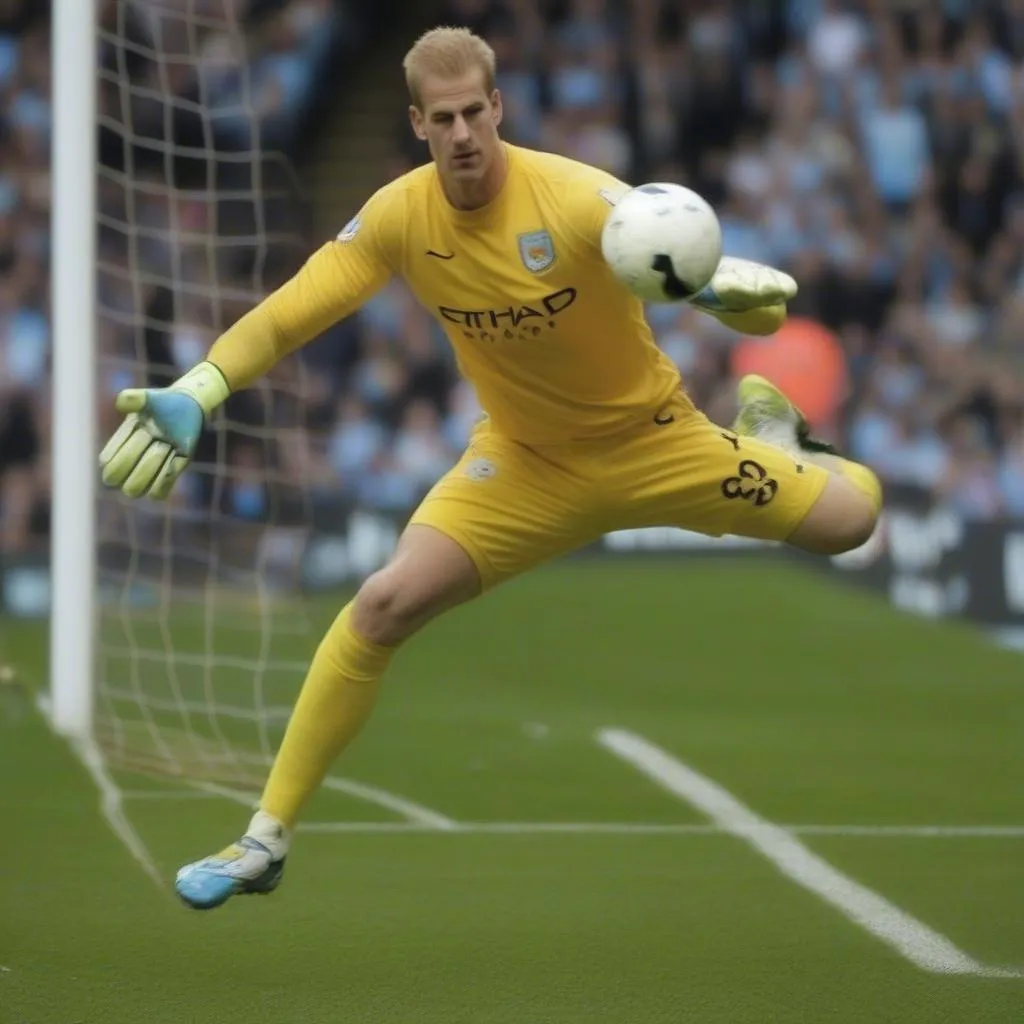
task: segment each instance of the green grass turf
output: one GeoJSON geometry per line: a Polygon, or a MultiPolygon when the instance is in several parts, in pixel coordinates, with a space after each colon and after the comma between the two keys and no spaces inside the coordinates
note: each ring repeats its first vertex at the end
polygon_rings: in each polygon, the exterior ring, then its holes
{"type": "MultiPolygon", "coordinates": [[[[103,822],[92,781],[34,714],[9,697],[0,704],[0,1024],[214,1023],[242,1015],[256,1022],[613,1022],[999,1024],[1024,1021],[1024,981],[934,976],[923,972],[791,882],[739,841],[722,835],[303,834],[295,846],[284,887],[266,900],[237,900],[213,914],[187,912],[146,876],[103,822]]],[[[567,563],[530,576],[444,618],[397,656],[377,715],[337,770],[464,821],[700,822],[699,815],[596,746],[594,731],[609,724],[634,730],[722,784],[762,816],[791,824],[1024,825],[1021,655],[995,650],[964,626],[908,620],[872,598],[779,564],[667,562],[567,563]]],[[[1024,966],[1024,839],[804,836],[807,846],[987,963],[1024,966]]],[[[168,882],[178,864],[224,844],[245,821],[246,811],[221,799],[128,800],[129,817],[168,882]]],[[[42,630],[2,621],[1,654],[30,682],[43,676],[42,630]]],[[[321,822],[395,820],[394,814],[327,791],[316,798],[308,818],[321,822]]],[[[171,625],[175,647],[201,649],[198,617],[183,608],[171,625]]],[[[268,680],[266,702],[290,702],[299,679],[268,680]]],[[[297,633],[281,641],[280,656],[303,659],[313,641],[297,633]]],[[[176,786],[121,774],[124,788],[178,791],[176,786]]],[[[218,639],[218,651],[245,656],[242,630],[218,639]]],[[[235,723],[232,741],[256,747],[254,727],[235,723]]],[[[160,693],[167,682],[155,671],[138,679],[147,693],[160,693]]],[[[321,602],[311,611],[315,628],[327,622],[336,602],[321,602]]],[[[217,699],[238,703],[243,683],[234,681],[217,699]]]]}

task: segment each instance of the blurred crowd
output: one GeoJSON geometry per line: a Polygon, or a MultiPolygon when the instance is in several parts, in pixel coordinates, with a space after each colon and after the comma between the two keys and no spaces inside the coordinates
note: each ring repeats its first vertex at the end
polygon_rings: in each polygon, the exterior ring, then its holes
{"type": "MultiPolygon", "coordinates": [[[[845,401],[817,428],[854,457],[872,464],[887,481],[916,484],[971,519],[1024,514],[1024,308],[1024,2],[968,0],[558,0],[450,0],[439,21],[468,25],[485,35],[497,51],[507,138],[597,164],[629,181],[680,180],[706,195],[722,213],[726,252],[786,267],[801,284],[791,312],[826,326],[841,344],[846,359],[845,401]]],[[[440,333],[396,281],[359,316],[361,357],[332,378],[331,393],[341,395],[325,449],[334,477],[363,503],[405,505],[457,456],[475,416],[473,395],[456,379],[440,333]]],[[[735,334],[687,307],[661,306],[648,311],[660,342],[678,364],[696,401],[722,422],[732,417],[735,334]]],[[[400,128],[394,173],[427,159],[406,128],[400,128]]]]}
{"type": "MultiPolygon", "coordinates": [[[[825,326],[841,346],[846,369],[841,403],[815,426],[850,455],[873,465],[886,481],[916,484],[969,519],[1024,515],[1024,326],[1024,0],[448,0],[434,21],[471,26],[497,50],[508,140],[565,153],[633,181],[674,179],[697,189],[720,209],[727,252],[788,268],[801,285],[791,313],[825,326]]],[[[105,0],[100,250],[106,395],[136,378],[140,360],[151,365],[150,383],[159,383],[198,359],[213,336],[264,292],[277,227],[291,216],[286,200],[273,216],[273,189],[253,175],[255,149],[290,149],[342,7],[333,0],[137,0],[105,0]],[[251,63],[243,75],[236,25],[245,26],[251,63]],[[213,164],[223,202],[203,198],[213,164]]],[[[233,517],[258,521],[274,516],[273,470],[309,481],[316,502],[354,501],[379,509],[407,510],[456,459],[480,411],[470,387],[459,381],[443,333],[395,280],[359,313],[303,352],[304,384],[286,367],[275,379],[280,409],[241,399],[228,410],[244,427],[229,453],[231,485],[211,498],[210,479],[195,473],[178,500],[219,506],[233,517]],[[273,457],[264,443],[284,415],[299,431],[277,430],[273,457]]],[[[50,81],[48,29],[38,0],[0,0],[0,516],[2,548],[24,543],[46,503],[50,81]]],[[[651,324],[700,405],[721,422],[731,418],[737,335],[684,305],[650,307],[651,324]]],[[[386,178],[428,159],[403,122],[386,178]]]]}
{"type": "Polygon", "coordinates": [[[0,0],[0,551],[16,549],[25,545],[34,514],[44,504],[49,472],[46,456],[49,421],[47,398],[49,342],[48,238],[50,201],[49,138],[51,119],[48,27],[30,2],[0,0]]]}
{"type": "MultiPolygon", "coordinates": [[[[164,383],[200,358],[215,334],[266,293],[267,284],[294,267],[296,196],[290,173],[278,155],[291,152],[322,89],[333,50],[350,29],[343,2],[333,0],[99,0],[99,127],[98,197],[99,379],[104,434],[117,425],[111,399],[122,386],[164,383]]],[[[50,150],[53,123],[49,3],[44,0],[0,0],[0,552],[15,552],[42,541],[47,531],[50,471],[50,150]]]]}

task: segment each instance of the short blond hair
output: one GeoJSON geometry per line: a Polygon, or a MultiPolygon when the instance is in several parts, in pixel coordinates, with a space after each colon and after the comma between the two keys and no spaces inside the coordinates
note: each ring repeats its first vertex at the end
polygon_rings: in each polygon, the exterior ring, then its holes
{"type": "Polygon", "coordinates": [[[430,75],[446,78],[458,77],[478,68],[483,72],[485,88],[489,96],[494,89],[496,70],[496,54],[485,40],[466,27],[437,27],[422,34],[407,53],[403,61],[403,67],[411,100],[416,107],[422,109],[420,87],[424,78],[430,75]]]}

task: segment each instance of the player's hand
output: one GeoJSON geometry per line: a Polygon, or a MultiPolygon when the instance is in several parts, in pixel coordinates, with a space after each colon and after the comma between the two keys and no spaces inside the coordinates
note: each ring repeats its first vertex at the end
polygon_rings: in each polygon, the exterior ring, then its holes
{"type": "Polygon", "coordinates": [[[201,363],[169,387],[160,389],[125,389],[118,394],[114,406],[127,417],[104,447],[99,457],[103,484],[118,488],[128,497],[146,496],[161,500],[167,497],[175,482],[190,462],[207,415],[228,396],[229,390],[221,372],[211,363],[201,363]]]}
{"type": "Polygon", "coordinates": [[[723,256],[714,275],[707,286],[690,300],[693,305],[709,313],[740,313],[784,304],[796,295],[798,288],[797,283],[789,274],[769,266],[738,257],[723,256]]]}

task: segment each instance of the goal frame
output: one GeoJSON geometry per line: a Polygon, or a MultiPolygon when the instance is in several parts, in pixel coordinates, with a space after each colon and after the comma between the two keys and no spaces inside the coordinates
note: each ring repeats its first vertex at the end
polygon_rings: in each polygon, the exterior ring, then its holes
{"type": "Polygon", "coordinates": [[[50,714],[54,729],[62,735],[84,740],[92,735],[95,680],[96,549],[97,427],[97,329],[96,250],[97,144],[98,0],[53,0],[51,33],[53,94],[51,261],[52,265],[52,411],[49,664],[50,714]]]}

